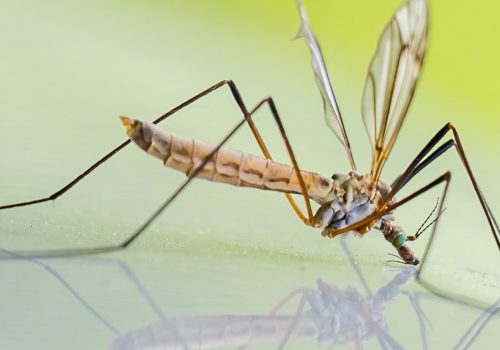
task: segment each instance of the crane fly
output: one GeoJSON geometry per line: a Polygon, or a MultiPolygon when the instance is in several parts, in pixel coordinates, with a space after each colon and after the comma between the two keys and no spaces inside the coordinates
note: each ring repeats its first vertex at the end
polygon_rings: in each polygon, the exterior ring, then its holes
{"type": "MultiPolygon", "coordinates": [[[[152,122],[142,121],[123,116],[121,120],[130,138],[104,156],[72,181],[48,197],[1,206],[0,209],[19,207],[55,200],[132,141],[148,153],[162,160],[164,165],[185,173],[187,178],[153,214],[121,244],[94,248],[65,250],[63,254],[86,254],[112,251],[125,248],[138,238],[159,215],[176,199],[194,178],[264,190],[282,192],[298,217],[308,226],[322,229],[322,236],[331,238],[352,231],[362,236],[373,229],[381,231],[385,239],[396,249],[398,261],[404,264],[418,265],[420,260],[407,243],[418,239],[423,229],[408,236],[401,227],[395,224],[394,212],[399,207],[440,184],[444,184],[443,193],[437,205],[436,217],[424,228],[433,225],[419,272],[423,269],[425,258],[431,249],[439,216],[442,212],[452,173],[446,172],[415,192],[401,199],[396,199],[396,195],[422,170],[450,149],[455,148],[469,177],[497,245],[500,250],[499,227],[474,177],[456,128],[447,122],[427,143],[397,179],[391,183],[383,181],[380,176],[405,120],[421,70],[426,50],[428,31],[428,9],[426,0],[409,0],[398,9],[382,32],[366,78],[362,101],[362,116],[372,147],[372,159],[370,171],[363,175],[358,171],[349,140],[319,45],[309,24],[306,12],[301,2],[296,0],[302,25],[299,34],[306,42],[310,51],[315,80],[323,101],[326,122],[343,146],[351,168],[347,173],[336,173],[330,177],[301,169],[295,156],[273,98],[265,98],[251,109],[247,107],[235,83],[231,80],[223,80],[187,100],[152,122]],[[217,144],[213,145],[167,132],[156,126],[162,121],[203,97],[223,87],[228,87],[244,118],[217,144]],[[271,111],[290,158],[291,166],[274,161],[251,115],[265,106],[271,111]],[[262,157],[224,147],[225,143],[245,124],[249,126],[262,152],[262,157]],[[291,194],[298,194],[304,198],[306,209],[305,214],[298,206],[291,194]],[[310,201],[316,202],[320,207],[314,213],[310,201]],[[450,134],[450,139],[443,141],[450,134]]],[[[23,252],[30,255],[59,255],[63,252],[23,252]]]]}

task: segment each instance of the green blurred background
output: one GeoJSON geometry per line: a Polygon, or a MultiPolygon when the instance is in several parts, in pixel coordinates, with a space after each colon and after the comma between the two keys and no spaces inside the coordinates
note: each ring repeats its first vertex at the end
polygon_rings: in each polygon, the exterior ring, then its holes
{"type": "MultiPolygon", "coordinates": [[[[75,2],[0,1],[0,176],[2,204],[39,197],[52,193],[125,138],[117,116],[123,114],[150,120],[221,79],[234,79],[249,106],[270,95],[275,99],[301,167],[327,175],[349,170],[341,146],[323,122],[322,105],[312,77],[308,50],[302,40],[292,40],[300,25],[294,1],[97,1],[75,2]]],[[[344,285],[357,283],[338,241],[323,240],[318,231],[303,227],[280,195],[199,182],[194,183],[131,250],[111,256],[141,271],[141,278],[171,310],[170,315],[209,313],[267,313],[279,299],[301,284],[313,287],[316,276],[344,285]],[[273,298],[268,300],[268,286],[273,285],[273,298]]],[[[458,128],[470,162],[494,213],[499,211],[498,160],[500,49],[495,45],[500,28],[497,18],[500,5],[492,1],[463,2],[430,0],[431,16],[429,46],[422,75],[409,115],[383,176],[390,182],[399,174],[430,137],[449,120],[458,128]]],[[[6,249],[44,249],[57,247],[94,246],[119,242],[154,210],[184,178],[132,146],[54,203],[0,212],[1,244],[6,249]]],[[[447,206],[429,263],[429,280],[443,288],[489,304],[499,296],[498,252],[457,155],[452,151],[417,178],[407,193],[451,168],[454,175],[447,206]]],[[[360,102],[367,67],[380,32],[401,1],[304,1],[325,57],[358,165],[367,172],[371,155],[360,113],[360,102]]],[[[46,338],[45,348],[89,341],[83,348],[101,348],[112,339],[95,321],[76,316],[81,307],[55,297],[62,292],[27,262],[0,262],[0,273],[7,295],[0,303],[7,327],[2,327],[4,348],[28,348],[46,338]],[[78,329],[86,330],[95,336],[80,339],[78,329]],[[11,330],[20,328],[29,329],[28,336],[11,330]],[[63,326],[63,337],[54,336],[63,326]],[[38,299],[29,299],[35,290],[38,299]]],[[[83,288],[127,330],[152,322],[150,316],[137,310],[135,295],[127,286],[120,288],[120,276],[81,260],[57,263],[83,288]]],[[[215,142],[241,117],[228,91],[221,90],[165,122],[162,126],[180,134],[215,142]]],[[[388,279],[384,263],[390,248],[377,232],[350,241],[359,264],[370,271],[371,282],[381,287],[388,279]]],[[[427,216],[441,192],[435,191],[399,210],[398,221],[411,234],[427,216]]],[[[289,161],[269,113],[260,112],[255,118],[276,159],[289,161]]],[[[258,154],[258,148],[248,130],[242,130],[229,145],[258,154]]],[[[425,235],[413,246],[421,256],[428,239],[425,235]]],[[[393,315],[407,315],[408,309],[396,308],[393,315]]],[[[434,342],[456,341],[435,335],[434,342]]],[[[438,316],[436,325],[447,321],[438,316]]]]}

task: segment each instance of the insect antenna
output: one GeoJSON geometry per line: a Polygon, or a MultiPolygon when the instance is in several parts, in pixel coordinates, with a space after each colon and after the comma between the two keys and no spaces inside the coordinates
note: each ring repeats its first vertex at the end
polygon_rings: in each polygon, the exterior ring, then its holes
{"type": "MultiPolygon", "coordinates": [[[[436,203],[434,207],[430,213],[421,225],[416,232],[416,235],[418,235],[421,230],[426,224],[435,211],[439,203],[439,199],[440,199],[438,196],[436,203]]],[[[425,228],[424,229],[425,231],[425,228]]]]}
{"type": "Polygon", "coordinates": [[[436,217],[433,221],[428,224],[420,233],[419,235],[421,234],[431,226],[443,213],[446,209],[446,206],[436,217]]]}
{"type": "MultiPolygon", "coordinates": [[[[436,217],[421,230],[422,226],[424,226],[426,223],[428,219],[428,217],[426,220],[421,226],[415,235],[407,237],[407,240],[412,241],[416,240],[420,235],[424,232],[435,222],[436,222],[446,209],[446,207],[445,206],[436,216],[436,217]]],[[[434,209],[429,216],[434,212],[435,208],[434,209]]]]}

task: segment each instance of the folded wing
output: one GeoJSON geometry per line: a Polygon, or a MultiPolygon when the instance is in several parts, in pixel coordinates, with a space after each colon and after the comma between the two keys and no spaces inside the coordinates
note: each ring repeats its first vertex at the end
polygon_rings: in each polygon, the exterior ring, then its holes
{"type": "Polygon", "coordinates": [[[316,83],[322,97],[324,106],[325,119],[328,126],[332,130],[343,145],[346,152],[352,169],[356,171],[356,166],[354,161],[350,144],[336,100],[320,47],[308,22],[307,14],[300,0],[296,0],[297,6],[301,19],[301,28],[297,37],[303,37],[306,41],[309,47],[311,54],[311,61],[316,83]]]}
{"type": "Polygon", "coordinates": [[[375,184],[392,149],[405,118],[412,98],[421,69],[427,43],[428,21],[427,0],[408,0],[397,12],[385,28],[379,40],[377,50],[370,64],[363,95],[362,106],[362,114],[373,148],[371,173],[375,184]]]}

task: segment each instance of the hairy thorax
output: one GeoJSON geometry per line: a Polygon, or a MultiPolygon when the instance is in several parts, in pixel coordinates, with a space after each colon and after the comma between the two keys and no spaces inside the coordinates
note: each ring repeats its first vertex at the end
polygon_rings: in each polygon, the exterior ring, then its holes
{"type": "MultiPolygon", "coordinates": [[[[352,171],[348,174],[334,174],[332,177],[333,185],[327,201],[319,208],[315,215],[315,221],[321,228],[338,230],[361,220],[374,213],[391,190],[390,186],[380,180],[374,187],[370,174],[362,175],[356,171],[352,171]]],[[[371,227],[366,226],[358,230],[358,233],[365,234],[371,227]]],[[[387,214],[382,218],[387,219],[392,219],[391,215],[387,214]]]]}

